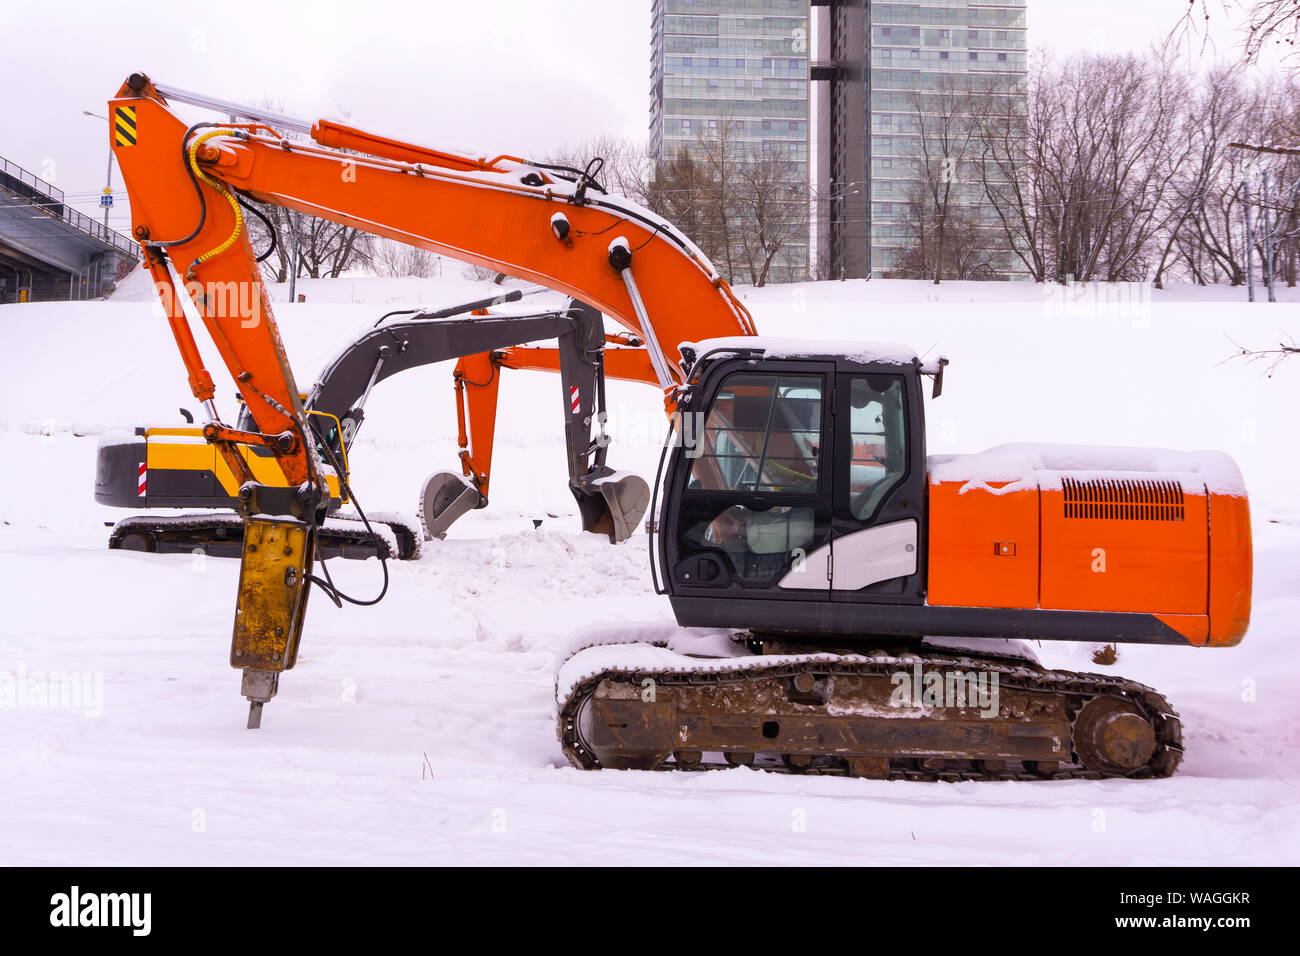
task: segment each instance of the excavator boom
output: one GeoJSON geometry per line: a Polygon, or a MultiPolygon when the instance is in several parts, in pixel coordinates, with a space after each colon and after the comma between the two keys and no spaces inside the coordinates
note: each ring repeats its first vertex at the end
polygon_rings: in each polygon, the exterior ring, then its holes
{"type": "MultiPolygon", "coordinates": [[[[277,205],[529,280],[563,293],[607,315],[633,335],[645,360],[621,359],[622,371],[643,380],[650,378],[670,396],[684,378],[677,343],[707,335],[753,335],[752,319],[702,253],[671,224],[624,198],[606,195],[592,176],[507,156],[475,156],[400,141],[325,119],[310,123],[156,85],[144,74],[132,74],[110,102],[111,144],[131,199],[133,234],[142,246],[195,395],[209,418],[202,429],[237,479],[244,526],[240,589],[230,663],[243,671],[251,725],[296,657],[316,549],[315,534],[330,501],[326,464],[306,412],[279,333],[243,216],[249,200],[277,205]],[[229,428],[217,414],[215,382],[202,360],[188,319],[192,305],[244,400],[256,431],[229,428]],[[170,107],[171,100],[206,107],[251,121],[186,125],[170,107]],[[257,445],[271,452],[285,483],[259,482],[239,449],[257,445]],[[285,138],[276,128],[310,135],[314,142],[285,138]],[[637,273],[655,279],[641,286],[637,273]]],[[[464,484],[445,482],[424,500],[453,518],[455,508],[487,500],[496,402],[496,369],[512,364],[508,351],[465,355],[456,372],[462,412],[464,484]]],[[[584,487],[574,487],[587,526],[625,537],[638,503],[620,501],[601,451],[584,487]]],[[[576,377],[578,365],[592,366],[603,377],[604,331],[597,328],[579,345],[516,354],[514,367],[554,368],[576,377]]],[[[575,413],[589,428],[592,408],[575,377],[575,413]]],[[[581,444],[579,431],[567,428],[570,446],[581,444]]]]}

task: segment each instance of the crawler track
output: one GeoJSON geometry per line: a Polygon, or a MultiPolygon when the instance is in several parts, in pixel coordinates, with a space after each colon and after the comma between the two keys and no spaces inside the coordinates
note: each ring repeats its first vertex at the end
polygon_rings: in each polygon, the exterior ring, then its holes
{"type": "Polygon", "coordinates": [[[575,767],[695,771],[744,765],[784,773],[827,774],[924,781],[1156,778],[1172,776],[1182,758],[1181,723],[1164,697],[1149,687],[1120,677],[1042,669],[1034,664],[964,654],[920,653],[741,658],[706,661],[680,657],[680,666],[604,668],[576,680],[561,709],[557,731],[565,754],[575,767]],[[895,692],[905,680],[915,687],[916,674],[983,679],[986,691],[997,679],[997,702],[964,706],[897,706],[895,692]]]}
{"type": "MultiPolygon", "coordinates": [[[[109,548],[164,553],[191,553],[198,549],[213,557],[241,557],[243,541],[243,521],[238,515],[231,513],[206,513],[202,514],[171,516],[132,516],[116,523],[110,533],[109,548]]],[[[379,556],[408,560],[418,557],[421,549],[422,533],[408,522],[393,516],[371,517],[372,524],[381,535],[378,545],[358,518],[346,515],[331,515],[318,532],[318,546],[325,558],[362,559],[379,556]]]]}

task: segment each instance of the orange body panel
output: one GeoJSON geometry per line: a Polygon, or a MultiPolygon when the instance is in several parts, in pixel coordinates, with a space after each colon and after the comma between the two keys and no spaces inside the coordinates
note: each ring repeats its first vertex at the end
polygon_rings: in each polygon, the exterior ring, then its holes
{"type": "Polygon", "coordinates": [[[1169,513],[1143,506],[1068,506],[1063,490],[1032,486],[998,494],[1007,485],[941,481],[929,484],[928,603],[936,606],[1142,613],[1152,615],[1196,646],[1231,646],[1240,642],[1249,623],[1252,579],[1251,533],[1248,498],[1226,494],[1182,493],[1169,513]]]}
{"type": "Polygon", "coordinates": [[[1038,607],[1039,567],[1039,494],[1036,488],[999,495],[981,486],[962,494],[963,482],[943,482],[929,486],[929,604],[949,606],[1029,608],[1038,607]]]}
{"type": "Polygon", "coordinates": [[[1210,531],[1209,613],[1210,627],[1206,642],[1211,646],[1234,646],[1242,640],[1248,626],[1251,608],[1253,561],[1249,503],[1247,498],[1213,494],[1210,499],[1209,527],[1210,531]]]}
{"type": "Polygon", "coordinates": [[[1040,607],[1047,609],[1115,611],[1176,615],[1206,615],[1208,611],[1208,516],[1205,494],[1184,496],[1185,518],[1175,521],[1106,517],[1067,517],[1063,493],[1058,490],[1041,491],[1042,521],[1042,557],[1040,607]]]}

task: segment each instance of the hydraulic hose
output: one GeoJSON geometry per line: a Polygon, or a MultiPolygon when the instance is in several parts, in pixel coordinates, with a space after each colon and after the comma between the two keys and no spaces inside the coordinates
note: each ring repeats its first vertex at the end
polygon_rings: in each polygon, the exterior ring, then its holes
{"type": "Polygon", "coordinates": [[[207,132],[195,138],[189,147],[187,152],[189,165],[196,178],[209,186],[225,198],[231,207],[235,221],[234,229],[226,240],[219,245],[196,257],[187,270],[186,280],[194,278],[196,269],[200,264],[225,252],[234,244],[244,229],[244,221],[238,200],[226,186],[206,174],[198,165],[197,152],[200,146],[209,139],[222,135],[237,136],[241,135],[239,130],[219,128],[207,132]]]}

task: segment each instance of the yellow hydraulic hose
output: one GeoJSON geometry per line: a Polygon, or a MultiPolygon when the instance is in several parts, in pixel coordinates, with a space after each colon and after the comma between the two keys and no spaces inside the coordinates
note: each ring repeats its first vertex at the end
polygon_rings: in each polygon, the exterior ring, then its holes
{"type": "Polygon", "coordinates": [[[197,151],[206,140],[223,135],[240,136],[240,131],[229,129],[215,129],[207,132],[195,138],[188,150],[188,158],[190,166],[197,178],[212,188],[225,198],[233,211],[235,222],[234,229],[228,238],[221,244],[195,258],[187,271],[186,279],[193,279],[198,265],[228,250],[237,240],[243,229],[243,217],[237,201],[228,188],[221,183],[207,175],[200,167],[197,160],[197,151]]]}

